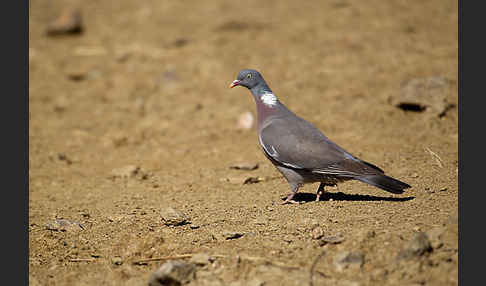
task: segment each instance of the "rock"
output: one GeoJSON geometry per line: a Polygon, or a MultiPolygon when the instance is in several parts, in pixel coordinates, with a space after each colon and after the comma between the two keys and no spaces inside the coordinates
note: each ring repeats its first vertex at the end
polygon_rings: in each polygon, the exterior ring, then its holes
{"type": "Polygon", "coordinates": [[[364,254],[358,252],[342,251],[336,255],[334,259],[334,265],[338,271],[342,271],[348,268],[359,269],[363,265],[364,261],[364,254]]]}
{"type": "Polygon", "coordinates": [[[447,111],[455,105],[447,102],[447,94],[449,87],[449,82],[445,77],[437,76],[438,77],[419,78],[415,78],[404,81],[401,85],[401,90],[399,95],[390,98],[390,103],[404,110],[409,111],[423,112],[424,111],[433,115],[441,117],[444,116],[447,111]]]}
{"type": "Polygon", "coordinates": [[[67,163],[65,164],[71,165],[73,162],[67,155],[63,153],[59,153],[58,155],[58,159],[61,161],[65,161],[67,163]]]}
{"type": "Polygon", "coordinates": [[[345,240],[344,236],[340,233],[339,233],[335,235],[324,236],[321,240],[320,238],[319,245],[321,246],[329,243],[332,244],[338,244],[344,241],[345,240]]]}
{"type": "Polygon", "coordinates": [[[180,48],[187,45],[190,41],[188,38],[181,37],[176,39],[171,43],[171,47],[180,48]]]}
{"type": "Polygon", "coordinates": [[[245,234],[244,233],[235,231],[223,231],[222,233],[222,237],[226,240],[236,239],[241,237],[245,234]]]}
{"type": "Polygon", "coordinates": [[[186,224],[188,224],[190,219],[189,217],[180,211],[170,207],[168,207],[161,210],[161,214],[163,223],[168,226],[178,226],[186,224]]]}
{"type": "Polygon", "coordinates": [[[252,113],[248,111],[239,116],[237,123],[237,129],[243,130],[247,130],[252,128],[254,123],[254,118],[252,113]]]}
{"type": "Polygon", "coordinates": [[[404,259],[408,259],[421,256],[428,252],[432,250],[431,244],[428,237],[426,233],[422,232],[419,232],[410,240],[408,244],[406,249],[403,250],[399,253],[398,258],[400,260],[404,259]]]}
{"type": "Polygon", "coordinates": [[[311,235],[312,239],[317,240],[323,237],[324,236],[324,232],[322,228],[318,226],[318,227],[313,228],[311,232],[311,235]]]}
{"type": "Polygon", "coordinates": [[[50,222],[46,224],[46,228],[49,230],[58,231],[77,231],[84,230],[84,226],[82,224],[65,219],[57,219],[52,222],[50,222]]]}
{"type": "Polygon", "coordinates": [[[111,260],[111,262],[115,265],[122,265],[124,261],[123,260],[121,257],[117,256],[118,257],[113,257],[111,260]]]}
{"type": "Polygon", "coordinates": [[[203,266],[208,264],[214,262],[214,258],[209,255],[210,254],[204,253],[196,253],[195,255],[194,253],[189,261],[189,262],[194,264],[203,266]]]}
{"type": "Polygon", "coordinates": [[[47,26],[46,31],[46,36],[53,36],[65,34],[80,34],[83,30],[81,12],[79,9],[69,7],[62,10],[59,16],[47,26]]]}
{"type": "Polygon", "coordinates": [[[226,182],[228,182],[232,184],[240,185],[247,184],[258,183],[266,180],[262,177],[259,177],[243,175],[244,176],[234,176],[228,177],[221,179],[221,181],[226,182]]]}
{"type": "Polygon", "coordinates": [[[258,168],[259,167],[258,163],[241,162],[243,163],[238,163],[234,164],[229,167],[230,169],[243,170],[254,170],[258,168]]]}
{"type": "Polygon", "coordinates": [[[67,72],[66,73],[67,78],[73,81],[81,81],[87,78],[87,73],[83,71],[77,70],[72,70],[67,72]]]}
{"type": "Polygon", "coordinates": [[[152,273],[150,277],[148,282],[149,286],[173,286],[185,284],[190,282],[195,279],[196,266],[191,263],[187,263],[182,260],[170,260],[165,262],[162,266],[152,273]]]}
{"type": "Polygon", "coordinates": [[[140,167],[138,166],[132,165],[128,165],[126,166],[114,169],[111,172],[110,177],[114,179],[115,178],[128,178],[136,176],[139,172],[140,171],[140,167]]]}

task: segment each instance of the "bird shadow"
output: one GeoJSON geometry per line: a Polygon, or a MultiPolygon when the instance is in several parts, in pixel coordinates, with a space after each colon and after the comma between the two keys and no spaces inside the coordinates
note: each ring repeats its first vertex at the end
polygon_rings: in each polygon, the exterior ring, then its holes
{"type": "MultiPolygon", "coordinates": [[[[384,201],[399,202],[408,201],[416,198],[412,196],[406,197],[385,197],[369,195],[351,194],[347,194],[342,192],[332,193],[327,192],[322,194],[319,201],[327,201],[331,199],[335,201],[384,201]]],[[[310,193],[297,193],[293,198],[294,201],[301,202],[310,202],[316,200],[316,194],[310,193]]]]}

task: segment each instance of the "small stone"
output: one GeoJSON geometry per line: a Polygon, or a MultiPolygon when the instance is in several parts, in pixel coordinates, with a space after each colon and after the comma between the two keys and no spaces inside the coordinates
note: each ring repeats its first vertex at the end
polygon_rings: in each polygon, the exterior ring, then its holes
{"type": "Polygon", "coordinates": [[[85,79],[86,79],[87,75],[86,72],[82,71],[74,70],[66,73],[66,74],[68,78],[69,79],[73,81],[81,81],[85,79]]]}
{"type": "Polygon", "coordinates": [[[338,244],[344,241],[345,240],[344,236],[340,233],[339,233],[335,235],[324,236],[320,241],[321,246],[329,243],[330,244],[338,244]]]}
{"type": "Polygon", "coordinates": [[[241,237],[245,234],[241,232],[231,231],[223,231],[222,233],[222,237],[226,240],[236,239],[241,237]]]}
{"type": "Polygon", "coordinates": [[[188,44],[189,43],[189,39],[185,38],[177,38],[172,44],[173,47],[179,48],[184,46],[188,44]]]}
{"type": "Polygon", "coordinates": [[[357,252],[342,251],[336,255],[334,261],[334,265],[338,271],[343,271],[344,269],[351,268],[360,269],[364,262],[364,254],[357,252]]]}
{"type": "Polygon", "coordinates": [[[444,192],[448,190],[448,188],[446,187],[444,187],[440,189],[439,188],[439,192],[444,192]]]}
{"type": "Polygon", "coordinates": [[[220,181],[230,182],[228,183],[239,185],[256,183],[264,181],[265,179],[261,177],[257,177],[244,175],[245,176],[234,176],[225,178],[220,181]]]}
{"type": "Polygon", "coordinates": [[[193,263],[196,265],[198,265],[203,266],[208,264],[214,262],[214,258],[209,255],[210,254],[204,253],[196,253],[195,255],[194,253],[189,261],[189,262],[193,263]]]}
{"type": "Polygon", "coordinates": [[[390,103],[404,110],[409,111],[421,112],[425,111],[433,115],[440,117],[444,116],[448,110],[455,106],[447,101],[449,89],[449,80],[441,76],[435,76],[437,77],[417,78],[413,78],[402,82],[400,93],[390,98],[390,103]]]}
{"type": "Polygon", "coordinates": [[[258,163],[240,162],[242,163],[237,163],[232,165],[229,167],[230,169],[243,170],[254,170],[258,168],[259,167],[258,163]]]}
{"type": "Polygon", "coordinates": [[[132,165],[128,165],[126,166],[114,169],[111,172],[111,178],[128,178],[136,176],[140,170],[140,167],[138,166],[132,165]]]}
{"type": "Polygon", "coordinates": [[[196,229],[200,228],[200,226],[195,224],[191,224],[189,227],[192,229],[196,229]]]}
{"type": "Polygon", "coordinates": [[[260,177],[248,177],[244,182],[243,184],[251,184],[258,183],[266,180],[264,179],[266,178],[260,177]]]}
{"type": "Polygon", "coordinates": [[[58,155],[58,159],[61,161],[65,161],[67,163],[65,164],[71,165],[73,162],[67,155],[63,153],[59,153],[58,155]]]}
{"type": "Polygon", "coordinates": [[[180,211],[170,207],[168,207],[161,210],[161,214],[163,223],[168,226],[178,226],[183,225],[189,223],[189,217],[180,211]]]}
{"type": "Polygon", "coordinates": [[[253,126],[254,122],[254,118],[252,113],[248,111],[239,116],[237,124],[237,129],[246,130],[251,129],[253,126]]]}
{"type": "Polygon", "coordinates": [[[82,224],[65,219],[57,219],[52,222],[50,222],[46,224],[46,228],[49,230],[58,231],[77,231],[84,230],[84,226],[82,224]]]}
{"type": "Polygon", "coordinates": [[[46,33],[48,36],[52,36],[64,34],[79,34],[83,31],[81,13],[79,9],[69,7],[62,10],[59,16],[52,22],[48,25],[46,29],[46,33]]]}
{"type": "Polygon", "coordinates": [[[419,232],[410,240],[408,244],[406,249],[405,249],[399,253],[398,258],[400,260],[405,259],[409,259],[413,257],[418,257],[423,255],[426,253],[431,251],[432,249],[429,239],[426,233],[422,232],[419,232]]]}
{"type": "Polygon", "coordinates": [[[320,227],[316,227],[312,230],[311,235],[312,239],[317,240],[323,237],[324,236],[324,232],[322,228],[320,227]]]}
{"type": "Polygon", "coordinates": [[[153,272],[150,277],[148,282],[149,286],[172,286],[185,284],[190,282],[195,279],[196,266],[191,263],[187,263],[182,260],[170,260],[165,262],[162,266],[153,272]]]}
{"type": "Polygon", "coordinates": [[[114,257],[111,260],[111,262],[115,265],[122,265],[123,263],[124,262],[122,258],[118,256],[114,257]]]}

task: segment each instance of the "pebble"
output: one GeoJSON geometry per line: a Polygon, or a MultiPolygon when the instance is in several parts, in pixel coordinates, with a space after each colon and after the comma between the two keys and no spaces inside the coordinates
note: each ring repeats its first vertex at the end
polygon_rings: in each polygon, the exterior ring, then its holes
{"type": "Polygon", "coordinates": [[[401,92],[395,96],[390,98],[390,103],[404,110],[430,113],[432,115],[441,117],[445,115],[448,110],[454,106],[452,103],[447,102],[448,88],[450,84],[447,78],[440,76],[435,77],[419,78],[413,78],[402,82],[401,92]]]}
{"type": "Polygon", "coordinates": [[[149,286],[172,286],[185,284],[190,282],[195,279],[196,266],[192,263],[187,263],[182,260],[169,260],[152,273],[150,277],[148,282],[149,286]]]}
{"type": "Polygon", "coordinates": [[[319,241],[320,246],[322,246],[329,243],[330,244],[338,244],[344,241],[345,240],[344,236],[340,233],[339,233],[335,235],[325,236],[319,241]]]}
{"type": "Polygon", "coordinates": [[[49,230],[60,231],[77,231],[84,230],[84,226],[82,224],[65,219],[57,219],[52,222],[50,222],[46,224],[46,228],[49,230]]]}
{"type": "Polygon", "coordinates": [[[118,257],[113,257],[111,260],[111,262],[115,265],[121,265],[123,264],[123,260],[122,258],[117,256],[118,257]]]}
{"type": "Polygon", "coordinates": [[[80,10],[75,8],[68,7],[63,9],[58,17],[47,26],[46,31],[46,36],[52,36],[64,34],[79,34],[83,31],[81,12],[80,10]]]}
{"type": "Polygon", "coordinates": [[[223,231],[222,233],[222,237],[226,240],[236,239],[241,237],[245,234],[244,233],[235,231],[223,231]]]}
{"type": "Polygon", "coordinates": [[[236,176],[228,177],[221,179],[221,181],[226,182],[237,185],[241,185],[248,184],[257,183],[261,182],[265,180],[263,177],[258,177],[243,175],[245,176],[236,176]]]}
{"type": "Polygon", "coordinates": [[[312,239],[317,240],[323,237],[324,236],[324,232],[322,228],[320,227],[316,227],[312,229],[311,234],[312,239]]]}
{"type": "Polygon", "coordinates": [[[140,167],[138,166],[132,165],[128,165],[126,166],[114,169],[111,172],[111,178],[128,178],[136,176],[140,170],[140,167]]]}
{"type": "Polygon", "coordinates": [[[168,207],[161,210],[161,215],[163,223],[168,226],[178,226],[183,225],[189,223],[190,218],[182,212],[171,207],[168,207]]]}
{"type": "Polygon", "coordinates": [[[229,167],[230,169],[243,170],[254,170],[258,168],[259,166],[259,164],[258,163],[240,162],[242,163],[236,163],[232,165],[229,167]]]}

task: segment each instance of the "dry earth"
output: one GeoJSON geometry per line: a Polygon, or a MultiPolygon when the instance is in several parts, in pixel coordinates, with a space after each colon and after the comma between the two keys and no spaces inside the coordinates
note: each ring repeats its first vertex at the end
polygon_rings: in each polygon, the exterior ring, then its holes
{"type": "MultiPolygon", "coordinates": [[[[321,1],[189,1],[30,1],[30,5],[29,82],[29,273],[30,285],[148,285],[151,273],[170,258],[178,258],[190,264],[199,259],[194,277],[188,277],[188,285],[458,285],[458,91],[458,5],[456,1],[361,1],[343,0],[321,1]],[[265,158],[258,146],[255,129],[237,129],[238,118],[246,112],[256,113],[253,99],[245,88],[226,88],[242,67],[260,69],[272,89],[288,107],[320,128],[327,136],[352,153],[383,168],[387,173],[414,186],[401,195],[393,195],[359,182],[347,182],[329,190],[328,196],[314,203],[316,185],[305,185],[296,197],[302,205],[279,205],[290,190],[285,180],[265,158]],[[79,8],[82,33],[46,36],[46,29],[67,8],[79,8]],[[425,100],[425,106],[403,105],[416,110],[403,110],[394,104],[413,79],[441,84],[423,86],[418,100],[425,100]],[[164,220],[168,206],[187,215],[187,224],[167,227],[164,220]],[[447,100],[446,109],[437,111],[442,104],[426,105],[431,93],[447,100]],[[229,167],[237,163],[259,164],[256,170],[236,170],[229,167]]],[[[55,25],[72,25],[68,14],[55,25]]]]}

